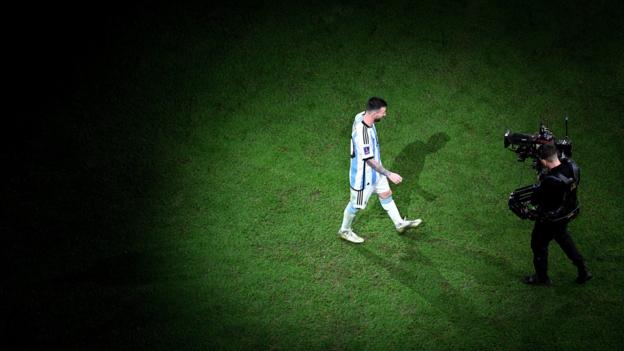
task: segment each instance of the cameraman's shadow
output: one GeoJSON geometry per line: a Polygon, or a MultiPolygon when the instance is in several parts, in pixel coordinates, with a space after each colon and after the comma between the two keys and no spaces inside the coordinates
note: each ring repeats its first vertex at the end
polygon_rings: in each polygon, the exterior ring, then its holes
{"type": "MultiPolygon", "coordinates": [[[[387,249],[382,246],[373,246],[361,245],[355,247],[356,251],[370,263],[386,271],[392,279],[398,282],[440,313],[439,318],[453,324],[459,331],[456,341],[463,342],[463,335],[468,335],[476,330],[485,330],[498,323],[497,314],[491,314],[479,307],[479,303],[472,299],[462,281],[472,281],[482,289],[497,289],[496,281],[506,282],[513,280],[521,274],[513,266],[509,260],[478,247],[470,247],[430,232],[425,228],[419,230],[419,237],[401,235],[397,237],[403,244],[401,250],[402,254],[397,260],[389,257],[387,249]],[[451,261],[445,261],[444,257],[457,257],[470,262],[470,266],[457,265],[451,261]]],[[[407,313],[410,323],[406,326],[407,330],[422,330],[427,334],[437,335],[441,331],[428,323],[424,323],[417,313],[407,313]]],[[[474,349],[486,349],[491,346],[491,339],[471,340],[474,349]]]]}
{"type": "Polygon", "coordinates": [[[443,148],[450,138],[445,132],[440,132],[431,136],[426,143],[418,140],[407,145],[394,160],[394,168],[396,172],[407,178],[405,183],[403,183],[401,187],[397,187],[397,197],[401,197],[401,202],[411,205],[411,196],[414,195],[420,196],[430,203],[438,197],[436,195],[429,192],[421,186],[419,178],[424,168],[427,155],[433,154],[443,148]]]}

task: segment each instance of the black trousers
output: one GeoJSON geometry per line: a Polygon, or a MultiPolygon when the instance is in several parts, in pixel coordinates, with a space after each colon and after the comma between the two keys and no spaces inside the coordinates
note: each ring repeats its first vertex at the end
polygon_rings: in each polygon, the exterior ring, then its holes
{"type": "Polygon", "coordinates": [[[584,265],[584,260],[582,256],[578,251],[567,229],[569,221],[565,220],[557,223],[542,222],[536,221],[532,234],[531,241],[531,246],[533,253],[533,261],[536,273],[539,279],[544,280],[548,279],[547,268],[548,270],[548,247],[550,242],[554,239],[574,265],[581,269],[584,265]]]}

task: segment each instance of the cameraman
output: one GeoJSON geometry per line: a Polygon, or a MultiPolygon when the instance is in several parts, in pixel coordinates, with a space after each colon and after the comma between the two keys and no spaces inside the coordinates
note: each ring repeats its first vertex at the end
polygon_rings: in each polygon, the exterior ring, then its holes
{"type": "Polygon", "coordinates": [[[567,228],[569,222],[578,212],[576,189],[580,180],[580,172],[574,161],[565,159],[563,162],[559,160],[556,146],[552,144],[543,144],[539,150],[539,158],[542,165],[549,170],[540,177],[540,185],[533,195],[532,202],[537,208],[539,215],[532,232],[531,245],[533,253],[533,261],[536,274],[524,277],[522,282],[532,285],[549,285],[551,281],[547,274],[548,258],[548,245],[553,238],[568,257],[578,269],[577,283],[582,284],[591,279],[592,275],[587,269],[583,258],[576,248],[567,228]]]}

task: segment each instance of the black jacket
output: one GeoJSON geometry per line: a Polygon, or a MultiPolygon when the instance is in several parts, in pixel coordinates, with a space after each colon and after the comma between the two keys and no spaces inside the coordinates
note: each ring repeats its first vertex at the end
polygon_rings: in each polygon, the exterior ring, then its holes
{"type": "Polygon", "coordinates": [[[580,181],[580,172],[577,172],[576,179],[574,174],[573,161],[563,160],[561,164],[551,170],[543,176],[539,186],[534,193],[532,199],[532,203],[537,206],[538,212],[543,215],[553,214],[557,216],[565,215],[572,211],[578,206],[576,196],[576,189],[580,181]]]}

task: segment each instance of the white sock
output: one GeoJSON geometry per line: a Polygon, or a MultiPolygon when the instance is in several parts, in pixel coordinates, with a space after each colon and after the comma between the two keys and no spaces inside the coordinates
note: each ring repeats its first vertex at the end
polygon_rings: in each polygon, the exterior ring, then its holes
{"type": "Polygon", "coordinates": [[[399,224],[403,222],[403,220],[400,215],[397,207],[391,196],[383,200],[380,197],[380,201],[382,206],[387,212],[389,216],[393,222],[396,228],[399,224]]]}
{"type": "Polygon", "coordinates": [[[344,210],[343,219],[340,231],[346,231],[351,230],[351,227],[354,219],[356,215],[357,209],[353,207],[351,203],[349,202],[344,210]]]}

